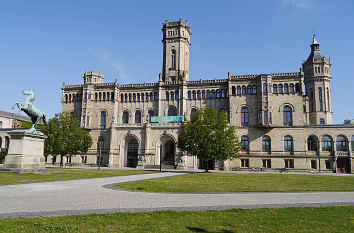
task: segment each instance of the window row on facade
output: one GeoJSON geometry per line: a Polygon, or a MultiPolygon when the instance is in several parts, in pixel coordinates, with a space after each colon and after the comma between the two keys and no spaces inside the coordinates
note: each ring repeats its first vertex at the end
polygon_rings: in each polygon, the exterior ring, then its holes
{"type": "MultiPolygon", "coordinates": [[[[72,94],[65,94],[64,99],[65,103],[80,102],[81,102],[83,98],[86,100],[91,100],[92,98],[92,94],[90,93],[85,93],[83,97],[82,93],[78,93],[74,94],[74,93],[72,94]]],[[[97,101],[107,101],[114,100],[114,92],[95,92],[93,101],[94,100],[97,101]]]]}
{"type": "MultiPolygon", "coordinates": [[[[269,92],[283,94],[293,94],[300,91],[299,84],[297,83],[294,85],[293,83],[287,84],[276,84],[270,85],[272,84],[263,83],[263,92],[269,92]]],[[[249,95],[253,94],[253,95],[257,94],[257,86],[255,85],[250,85],[246,86],[244,85],[242,86],[232,86],[232,94],[233,96],[238,95],[249,95]]]]}
{"type": "MultiPolygon", "coordinates": [[[[284,163],[283,167],[286,168],[295,168],[295,166],[294,159],[284,159],[284,163]]],[[[271,164],[272,159],[262,159],[262,167],[265,168],[272,168],[272,162],[271,164]]],[[[249,168],[250,166],[250,164],[249,159],[241,159],[241,167],[244,168],[249,168]]],[[[311,160],[310,161],[310,165],[311,169],[317,169],[317,164],[318,164],[317,160],[313,160],[315,159],[311,160]]],[[[330,160],[325,160],[325,169],[331,169],[331,164],[330,160]]]]}
{"type": "Polygon", "coordinates": [[[158,96],[157,92],[147,92],[145,93],[131,93],[121,94],[120,97],[120,101],[123,102],[136,102],[155,101],[153,100],[157,101],[158,100],[158,96]]]}
{"type": "MultiPolygon", "coordinates": [[[[333,148],[334,143],[332,137],[328,135],[323,136],[320,143],[316,135],[310,135],[307,140],[307,151],[318,151],[320,145],[322,150],[323,151],[327,151],[331,152],[335,149],[333,148]]],[[[337,135],[335,142],[336,147],[336,151],[349,151],[349,146],[348,139],[343,135],[337,135]]],[[[294,141],[292,136],[288,135],[284,137],[284,141],[283,148],[284,152],[294,152],[294,141]]],[[[271,139],[268,135],[262,136],[262,151],[267,152],[271,152],[271,139]]],[[[244,135],[241,138],[242,151],[250,151],[250,145],[248,136],[244,135]]],[[[354,151],[354,134],[351,138],[351,150],[354,151]]]]}
{"type": "MultiPolygon", "coordinates": [[[[293,113],[292,115],[293,110],[290,106],[286,105],[287,106],[284,106],[282,110],[283,112],[283,124],[286,125],[292,125],[293,121],[293,113]]],[[[272,112],[270,111],[263,111],[259,113],[259,118],[262,123],[262,124],[269,125],[267,124],[272,124],[272,112]]],[[[249,124],[249,109],[246,107],[242,107],[241,110],[241,124],[245,125],[249,124]]]]}
{"type": "Polygon", "coordinates": [[[228,98],[229,96],[228,90],[226,89],[216,89],[211,90],[200,90],[188,91],[188,99],[203,99],[220,98],[228,98]]]}

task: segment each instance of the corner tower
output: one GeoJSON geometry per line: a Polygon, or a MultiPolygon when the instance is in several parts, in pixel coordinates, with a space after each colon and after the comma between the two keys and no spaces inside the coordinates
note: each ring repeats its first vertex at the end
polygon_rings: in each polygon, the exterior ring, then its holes
{"type": "Polygon", "coordinates": [[[162,81],[167,81],[174,82],[180,80],[189,80],[189,55],[190,41],[191,31],[188,25],[188,21],[184,21],[180,20],[176,22],[169,22],[166,20],[162,27],[163,35],[163,58],[162,81]]]}
{"type": "Polygon", "coordinates": [[[308,58],[302,65],[303,70],[304,74],[304,81],[306,92],[306,94],[309,98],[309,114],[310,124],[332,124],[332,118],[331,91],[331,75],[330,71],[331,65],[331,60],[322,55],[320,51],[320,46],[318,42],[315,35],[313,35],[313,41],[311,45],[311,52],[308,58]]]}

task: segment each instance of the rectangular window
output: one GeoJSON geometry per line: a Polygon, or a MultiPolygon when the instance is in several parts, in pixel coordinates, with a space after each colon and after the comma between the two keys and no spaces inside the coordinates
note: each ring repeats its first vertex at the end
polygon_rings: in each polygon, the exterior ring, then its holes
{"type": "Polygon", "coordinates": [[[264,159],[262,160],[263,164],[263,167],[266,168],[271,168],[271,159],[264,159]]]}
{"type": "Polygon", "coordinates": [[[137,96],[137,101],[140,101],[140,93],[138,93],[137,96]]]}
{"type": "Polygon", "coordinates": [[[326,169],[331,169],[330,162],[330,160],[325,160],[325,163],[326,169]]]}
{"type": "Polygon", "coordinates": [[[82,121],[82,127],[85,127],[85,116],[83,116],[82,121]]]}
{"type": "Polygon", "coordinates": [[[268,112],[265,111],[264,114],[264,124],[268,124],[268,112]]]}
{"type": "Polygon", "coordinates": [[[262,160],[263,164],[263,167],[267,168],[271,168],[272,167],[271,160],[269,159],[264,159],[262,160]]]}
{"type": "Polygon", "coordinates": [[[175,99],[179,99],[179,90],[176,90],[175,93],[175,99]]]}
{"type": "Polygon", "coordinates": [[[285,164],[285,168],[294,168],[294,160],[292,159],[286,159],[284,160],[285,164]]]}
{"type": "Polygon", "coordinates": [[[87,122],[86,126],[89,127],[90,123],[90,118],[91,117],[87,116],[87,122]]]}
{"type": "Polygon", "coordinates": [[[249,159],[241,159],[241,167],[249,167],[249,159]]]}
{"type": "Polygon", "coordinates": [[[311,160],[311,168],[313,169],[317,169],[317,161],[315,160],[311,160]]]}

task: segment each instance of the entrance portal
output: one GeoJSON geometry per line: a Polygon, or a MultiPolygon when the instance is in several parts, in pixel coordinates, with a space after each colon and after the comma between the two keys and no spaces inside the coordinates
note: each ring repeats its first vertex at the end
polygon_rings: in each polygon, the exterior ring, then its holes
{"type": "Polygon", "coordinates": [[[175,143],[173,139],[169,137],[165,137],[161,139],[161,145],[160,152],[162,156],[161,155],[161,160],[163,165],[170,165],[174,166],[175,164],[175,143]]]}
{"type": "Polygon", "coordinates": [[[337,172],[340,173],[350,173],[349,158],[337,158],[337,172]]]}
{"type": "Polygon", "coordinates": [[[137,165],[138,157],[138,141],[135,139],[131,139],[128,144],[127,147],[127,154],[126,167],[134,167],[134,169],[137,165]]]}

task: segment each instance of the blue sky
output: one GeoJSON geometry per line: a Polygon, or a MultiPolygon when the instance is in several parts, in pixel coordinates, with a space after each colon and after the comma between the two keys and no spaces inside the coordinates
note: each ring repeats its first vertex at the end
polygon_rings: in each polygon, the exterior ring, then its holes
{"type": "Polygon", "coordinates": [[[161,27],[164,20],[174,21],[179,19],[188,20],[192,30],[190,57],[190,80],[225,78],[230,71],[232,75],[241,74],[254,74],[298,71],[303,61],[309,54],[313,30],[314,28],[323,54],[332,59],[332,102],[334,114],[334,123],[342,123],[344,119],[354,119],[354,44],[354,0],[328,0],[210,1],[92,1],[13,1],[1,0],[0,5],[0,66],[1,70],[0,99],[0,110],[10,111],[14,102],[24,100],[21,90],[33,88],[36,92],[35,105],[51,117],[56,113],[61,111],[61,87],[63,82],[70,84],[81,84],[84,71],[92,70],[104,73],[106,82],[113,82],[116,77],[119,83],[131,83],[156,82],[162,69],[162,36],[161,27]]]}

